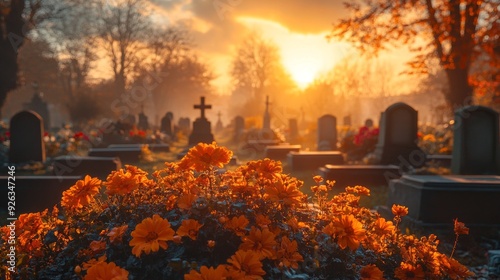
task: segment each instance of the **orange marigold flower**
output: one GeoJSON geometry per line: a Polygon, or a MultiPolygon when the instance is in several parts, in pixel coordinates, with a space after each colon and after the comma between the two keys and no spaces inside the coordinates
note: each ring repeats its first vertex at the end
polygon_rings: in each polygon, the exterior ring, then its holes
{"type": "Polygon", "coordinates": [[[394,204],[391,209],[393,214],[396,216],[402,217],[407,215],[408,213],[408,208],[404,206],[394,204]]]}
{"type": "Polygon", "coordinates": [[[216,242],[213,240],[208,240],[207,245],[210,249],[211,248],[215,247],[216,242]]]}
{"type": "Polygon", "coordinates": [[[265,198],[266,198],[274,202],[282,203],[289,206],[291,205],[300,204],[303,194],[297,187],[295,182],[288,183],[284,182],[281,177],[265,186],[265,198]]]}
{"type": "Polygon", "coordinates": [[[258,214],[256,217],[256,224],[263,228],[267,227],[271,222],[271,221],[268,217],[261,214],[258,214]]]}
{"type": "Polygon", "coordinates": [[[97,178],[92,178],[87,174],[83,180],[78,180],[75,185],[74,185],[67,190],[63,192],[62,196],[61,205],[63,207],[67,210],[74,211],[82,209],[85,206],[91,203],[95,200],[94,197],[100,190],[102,181],[97,178]]]}
{"type": "Polygon", "coordinates": [[[464,223],[458,221],[458,219],[455,219],[454,222],[454,231],[456,235],[468,235],[469,233],[469,228],[466,227],[464,223]]]}
{"type": "Polygon", "coordinates": [[[395,277],[401,280],[425,279],[425,274],[421,266],[419,265],[415,266],[408,263],[403,262],[402,261],[400,265],[395,271],[395,277]]]}
{"type": "Polygon", "coordinates": [[[337,238],[337,242],[340,248],[344,249],[348,247],[352,250],[356,250],[359,246],[361,241],[366,237],[363,227],[362,223],[357,220],[353,215],[343,215],[340,217],[336,217],[328,226],[323,229],[323,232],[327,234],[332,236],[333,238],[337,238]]]}
{"type": "Polygon", "coordinates": [[[240,245],[239,250],[250,250],[258,254],[259,258],[262,259],[266,258],[273,259],[276,253],[274,247],[278,244],[275,240],[275,235],[266,228],[261,231],[253,226],[250,231],[249,235],[242,238],[243,243],[240,245]]]}
{"type": "Polygon", "coordinates": [[[365,266],[360,270],[360,279],[363,280],[380,280],[384,279],[383,277],[383,273],[376,265],[372,264],[365,266]]]}
{"type": "Polygon", "coordinates": [[[244,236],[246,233],[246,227],[249,223],[249,220],[243,215],[238,216],[240,217],[234,217],[225,223],[225,227],[228,229],[232,230],[239,236],[244,236]]]}
{"type": "Polygon", "coordinates": [[[203,225],[201,224],[197,221],[193,219],[189,219],[187,220],[183,220],[181,225],[177,230],[177,235],[181,236],[187,236],[193,240],[197,239],[198,232],[199,230],[203,225]]]}
{"type": "Polygon", "coordinates": [[[99,280],[103,279],[116,280],[128,280],[128,276],[129,272],[123,268],[119,267],[113,262],[108,263],[102,262],[89,268],[85,277],[84,280],[99,280]]]}
{"type": "Polygon", "coordinates": [[[169,248],[166,241],[173,240],[174,232],[168,220],[162,218],[156,214],[151,218],[145,218],[140,224],[139,223],[131,234],[132,239],[129,243],[130,246],[133,246],[132,252],[136,257],[140,257],[143,251],[148,255],[151,251],[156,252],[160,249],[159,248],[165,249],[169,248]]]}
{"type": "Polygon", "coordinates": [[[232,266],[228,266],[228,270],[237,273],[244,273],[245,277],[244,279],[262,279],[262,276],[265,275],[265,271],[262,268],[262,264],[259,258],[258,254],[252,251],[246,251],[238,250],[231,258],[226,261],[232,266]]]}
{"type": "Polygon", "coordinates": [[[97,259],[92,259],[88,261],[83,263],[83,270],[87,270],[93,266],[98,264],[106,262],[107,257],[106,256],[105,254],[97,259]]]}
{"type": "Polygon", "coordinates": [[[112,243],[118,243],[122,242],[122,240],[123,236],[128,228],[128,225],[122,225],[124,226],[116,227],[112,228],[111,230],[107,235],[112,243]]]}
{"type": "Polygon", "coordinates": [[[185,165],[191,167],[195,170],[199,172],[206,170],[212,167],[212,166],[220,168],[225,167],[223,166],[229,162],[233,154],[231,151],[224,147],[218,147],[214,141],[212,144],[200,143],[190,149],[184,158],[181,160],[180,165],[185,165]]]}
{"type": "Polygon", "coordinates": [[[319,183],[323,181],[323,178],[321,176],[317,175],[313,177],[313,179],[316,183],[320,184],[319,183]]]}
{"type": "Polygon", "coordinates": [[[189,193],[185,193],[179,197],[177,201],[177,205],[180,209],[187,210],[191,209],[193,204],[194,204],[198,197],[194,194],[189,193]]]}
{"type": "Polygon", "coordinates": [[[290,267],[296,269],[298,268],[298,261],[302,262],[303,258],[298,251],[298,245],[296,240],[291,241],[288,237],[284,236],[281,242],[280,247],[277,252],[277,258],[285,267],[290,268],[290,267]]]}
{"type": "Polygon", "coordinates": [[[374,223],[373,225],[373,229],[376,234],[380,236],[387,235],[388,235],[394,232],[395,228],[394,223],[393,225],[392,221],[387,221],[383,218],[378,218],[374,223]]]}
{"type": "Polygon", "coordinates": [[[184,280],[218,280],[223,279],[227,276],[228,272],[226,268],[226,265],[220,265],[215,268],[203,266],[200,269],[200,273],[195,270],[191,270],[189,274],[185,274],[184,276],[184,280]]]}
{"type": "Polygon", "coordinates": [[[137,188],[141,185],[146,185],[151,183],[151,181],[147,179],[147,172],[144,171],[134,166],[126,165],[126,169],[121,169],[117,171],[113,171],[107,178],[106,182],[104,184],[106,187],[106,192],[108,195],[121,194],[127,194],[131,192],[137,188]]]}
{"type": "Polygon", "coordinates": [[[272,179],[283,171],[281,164],[281,162],[272,160],[268,158],[265,158],[265,159],[257,161],[252,161],[247,163],[247,166],[249,170],[253,170],[254,171],[260,176],[268,179],[272,179]]]}
{"type": "Polygon", "coordinates": [[[363,186],[356,186],[354,187],[346,187],[345,189],[347,193],[351,193],[355,194],[362,195],[370,196],[370,190],[367,188],[363,186]]]}
{"type": "Polygon", "coordinates": [[[91,242],[89,246],[91,250],[95,253],[98,253],[104,251],[106,248],[106,242],[102,240],[96,241],[98,240],[95,240],[91,242]]]}
{"type": "Polygon", "coordinates": [[[459,262],[452,258],[450,258],[443,254],[441,254],[438,258],[440,262],[440,266],[444,273],[451,279],[464,279],[474,275],[468,268],[461,264],[459,262]]]}

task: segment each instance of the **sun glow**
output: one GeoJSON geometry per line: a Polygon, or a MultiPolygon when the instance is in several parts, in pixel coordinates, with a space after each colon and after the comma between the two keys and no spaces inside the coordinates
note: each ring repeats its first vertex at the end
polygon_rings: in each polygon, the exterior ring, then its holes
{"type": "Polygon", "coordinates": [[[264,37],[271,39],[280,49],[283,65],[300,89],[307,87],[311,83],[321,74],[329,70],[340,60],[345,57],[349,49],[347,44],[335,42],[328,42],[325,37],[329,31],[312,34],[302,34],[293,32],[282,25],[272,21],[248,17],[238,17],[237,20],[248,27],[259,30],[264,37]]]}

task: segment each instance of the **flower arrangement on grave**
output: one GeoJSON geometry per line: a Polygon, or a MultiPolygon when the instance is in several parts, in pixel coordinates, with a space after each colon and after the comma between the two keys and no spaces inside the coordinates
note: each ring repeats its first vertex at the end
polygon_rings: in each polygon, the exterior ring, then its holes
{"type": "MultiPolygon", "coordinates": [[[[328,200],[327,194],[335,184],[316,175],[311,198],[301,192],[302,181],[283,173],[281,163],[267,159],[250,162],[231,171],[220,170],[231,158],[232,152],[213,143],[194,146],[180,162],[166,163],[164,168],[156,171],[150,176],[138,167],[128,165],[123,169],[111,173],[105,181],[87,176],[62,194],[61,209],[21,215],[16,223],[17,251],[17,274],[10,274],[3,266],[1,273],[12,279],[155,279],[380,279],[388,278],[409,279],[457,279],[471,275],[467,268],[454,259],[437,251],[438,240],[435,235],[418,238],[400,231],[399,222],[409,212],[405,206],[393,205],[394,220],[387,220],[370,210],[360,206],[360,200],[370,196],[370,190],[361,186],[347,187],[345,191],[328,200]]],[[[1,228],[3,243],[0,251],[2,264],[6,264],[8,227],[1,228]]],[[[455,221],[456,235],[467,233],[464,225],[455,221]]]]}
{"type": "Polygon", "coordinates": [[[135,143],[143,143],[146,141],[147,135],[146,131],[135,128],[133,128],[133,129],[129,131],[129,136],[131,140],[135,143]]]}
{"type": "Polygon", "coordinates": [[[346,137],[341,140],[341,150],[347,154],[349,160],[359,161],[374,151],[378,140],[379,128],[370,127],[366,126],[362,126],[356,134],[346,134],[346,137]]]}
{"type": "Polygon", "coordinates": [[[436,127],[430,126],[421,127],[418,136],[418,146],[427,154],[442,154],[447,155],[451,154],[452,150],[453,140],[453,135],[452,126],[447,125],[445,126],[440,126],[436,127]]]}
{"type": "Polygon", "coordinates": [[[71,130],[67,129],[62,129],[58,132],[54,134],[53,133],[45,132],[43,138],[46,152],[48,157],[53,157],[72,154],[73,155],[85,155],[91,146],[91,139],[87,135],[82,132],[77,132],[73,133],[71,130]]]}

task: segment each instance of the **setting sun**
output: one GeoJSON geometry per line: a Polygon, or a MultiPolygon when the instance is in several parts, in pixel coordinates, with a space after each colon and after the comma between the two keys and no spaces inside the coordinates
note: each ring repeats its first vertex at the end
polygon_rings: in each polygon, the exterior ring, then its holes
{"type": "Polygon", "coordinates": [[[304,34],[292,32],[281,24],[272,21],[248,17],[239,17],[238,21],[246,25],[251,28],[258,30],[267,38],[271,39],[277,45],[280,50],[283,65],[292,78],[296,83],[298,87],[302,89],[308,86],[320,74],[329,70],[341,59],[346,55],[348,49],[348,45],[335,42],[328,42],[325,37],[327,32],[312,34],[304,34]]]}

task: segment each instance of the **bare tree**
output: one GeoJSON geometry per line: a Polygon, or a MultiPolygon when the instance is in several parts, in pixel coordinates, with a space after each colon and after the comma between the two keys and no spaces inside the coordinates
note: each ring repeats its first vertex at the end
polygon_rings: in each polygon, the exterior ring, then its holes
{"type": "Polygon", "coordinates": [[[267,41],[258,34],[254,33],[244,39],[238,49],[232,62],[231,74],[237,87],[250,89],[255,100],[259,103],[264,100],[263,97],[265,88],[271,84],[276,83],[283,71],[284,73],[278,49],[272,42],[267,41]]]}
{"type": "Polygon", "coordinates": [[[139,63],[146,54],[147,45],[146,43],[151,31],[152,24],[147,12],[147,0],[127,0],[115,2],[111,5],[104,3],[99,6],[100,17],[97,19],[98,31],[108,58],[110,62],[114,77],[115,87],[115,94],[118,96],[124,92],[128,83],[139,68],[139,63]]]}

